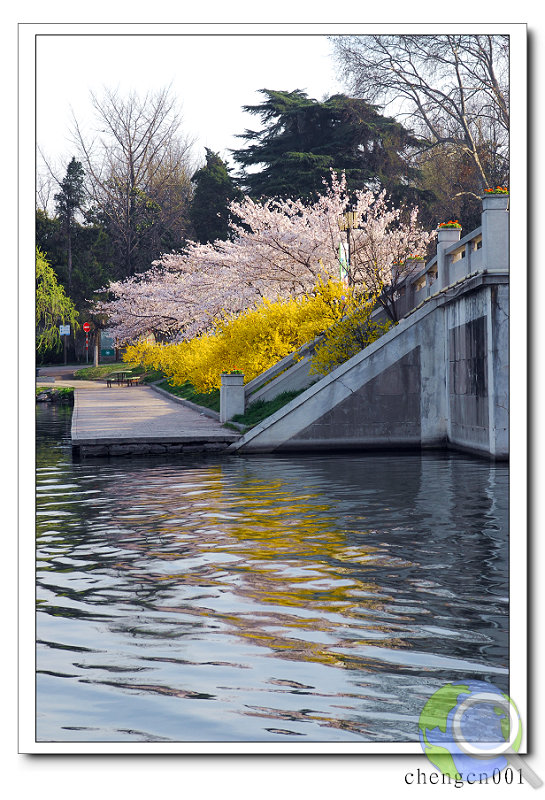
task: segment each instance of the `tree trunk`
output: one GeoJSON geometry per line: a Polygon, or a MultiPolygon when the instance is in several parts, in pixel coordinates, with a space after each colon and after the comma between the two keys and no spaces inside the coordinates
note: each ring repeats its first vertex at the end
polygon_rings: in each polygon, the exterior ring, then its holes
{"type": "Polygon", "coordinates": [[[100,342],[100,330],[97,330],[95,334],[94,353],[94,367],[98,367],[99,365],[100,342]]]}
{"type": "Polygon", "coordinates": [[[71,298],[72,284],[72,259],[71,236],[71,226],[70,221],[68,221],[67,228],[67,250],[68,272],[68,294],[71,298]]]}

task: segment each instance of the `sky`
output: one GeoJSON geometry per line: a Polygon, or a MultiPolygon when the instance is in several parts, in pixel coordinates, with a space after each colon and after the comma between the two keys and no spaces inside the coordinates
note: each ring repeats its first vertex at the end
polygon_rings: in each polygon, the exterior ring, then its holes
{"type": "Polygon", "coordinates": [[[337,78],[331,44],[325,35],[75,35],[43,34],[36,36],[36,117],[38,147],[57,168],[65,167],[75,153],[70,137],[73,113],[84,127],[91,129],[93,125],[90,91],[100,95],[105,88],[118,89],[121,95],[136,91],[141,95],[170,86],[181,107],[184,131],[196,140],[193,152],[197,160],[204,161],[204,147],[212,149],[230,162],[229,149],[244,147],[244,140],[235,137],[249,128],[260,129],[260,117],[242,112],[242,105],[261,103],[260,88],[287,90],[301,89],[319,101],[343,89],[337,78]]]}

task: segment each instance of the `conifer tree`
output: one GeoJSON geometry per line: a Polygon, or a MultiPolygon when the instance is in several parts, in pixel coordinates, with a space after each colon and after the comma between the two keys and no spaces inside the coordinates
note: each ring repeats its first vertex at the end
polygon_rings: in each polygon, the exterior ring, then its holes
{"type": "Polygon", "coordinates": [[[244,106],[244,110],[261,117],[264,127],[258,131],[247,130],[239,136],[249,143],[247,147],[233,151],[233,156],[242,169],[241,181],[252,197],[285,197],[313,198],[323,190],[323,180],[329,178],[330,170],[344,172],[349,190],[367,188],[375,190],[385,189],[397,201],[419,199],[413,183],[419,174],[408,164],[408,152],[418,147],[419,140],[393,119],[379,115],[375,107],[362,100],[339,94],[319,103],[301,91],[274,91],[262,89],[265,99],[261,104],[244,106]]]}
{"type": "Polygon", "coordinates": [[[242,194],[231,174],[228,167],[218,154],[206,148],[206,163],[193,175],[194,191],[189,213],[191,222],[195,231],[197,241],[203,243],[229,239],[229,202],[242,199],[242,194]]]}
{"type": "Polygon", "coordinates": [[[72,157],[67,169],[66,175],[60,184],[60,191],[55,195],[56,209],[58,217],[61,222],[65,237],[67,253],[68,295],[72,295],[72,237],[76,212],[80,210],[85,196],[84,181],[84,171],[81,163],[72,157]]]}

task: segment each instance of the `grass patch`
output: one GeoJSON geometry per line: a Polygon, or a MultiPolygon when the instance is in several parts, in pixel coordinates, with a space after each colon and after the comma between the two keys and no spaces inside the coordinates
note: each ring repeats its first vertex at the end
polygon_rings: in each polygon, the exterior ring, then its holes
{"type": "Polygon", "coordinates": [[[134,363],[116,362],[115,363],[103,364],[96,367],[92,366],[83,368],[79,370],[74,374],[74,378],[78,380],[104,380],[113,372],[124,370],[129,377],[141,377],[141,383],[148,384],[164,378],[164,372],[156,370],[146,370],[142,365],[134,363]]]}
{"type": "Polygon", "coordinates": [[[104,379],[112,372],[126,368],[129,373],[135,365],[126,364],[122,362],[113,362],[115,363],[104,364],[97,366],[90,366],[77,370],[74,374],[74,379],[79,380],[97,380],[104,379]]]}
{"type": "Polygon", "coordinates": [[[145,384],[149,384],[155,382],[165,379],[164,373],[160,370],[149,370],[144,372],[142,368],[142,373],[135,372],[134,375],[141,374],[141,383],[145,384]]]}
{"type": "Polygon", "coordinates": [[[253,427],[260,422],[273,414],[304,391],[305,389],[287,391],[282,393],[270,401],[258,400],[248,406],[244,414],[235,415],[231,421],[245,425],[247,429],[253,427]]]}
{"type": "Polygon", "coordinates": [[[215,389],[209,393],[201,393],[197,391],[191,383],[187,381],[180,385],[173,385],[168,384],[167,380],[163,380],[158,386],[171,394],[190,401],[197,405],[205,407],[215,411],[219,412],[220,408],[220,389],[215,389]]]}
{"type": "Polygon", "coordinates": [[[223,423],[223,427],[231,430],[237,433],[245,432],[245,429],[241,430],[242,426],[238,426],[234,424],[229,421],[223,423]]]}

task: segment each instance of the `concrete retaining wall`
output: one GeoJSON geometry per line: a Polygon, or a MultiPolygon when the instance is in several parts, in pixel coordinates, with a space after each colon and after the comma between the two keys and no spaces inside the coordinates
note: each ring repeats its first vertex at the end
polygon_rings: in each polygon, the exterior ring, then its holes
{"type": "Polygon", "coordinates": [[[229,442],[193,441],[185,443],[175,441],[171,442],[165,441],[161,442],[145,441],[121,442],[109,442],[90,444],[80,444],[72,446],[72,455],[74,459],[99,457],[140,456],[179,454],[209,453],[213,454],[226,451],[229,446],[229,442]]]}

